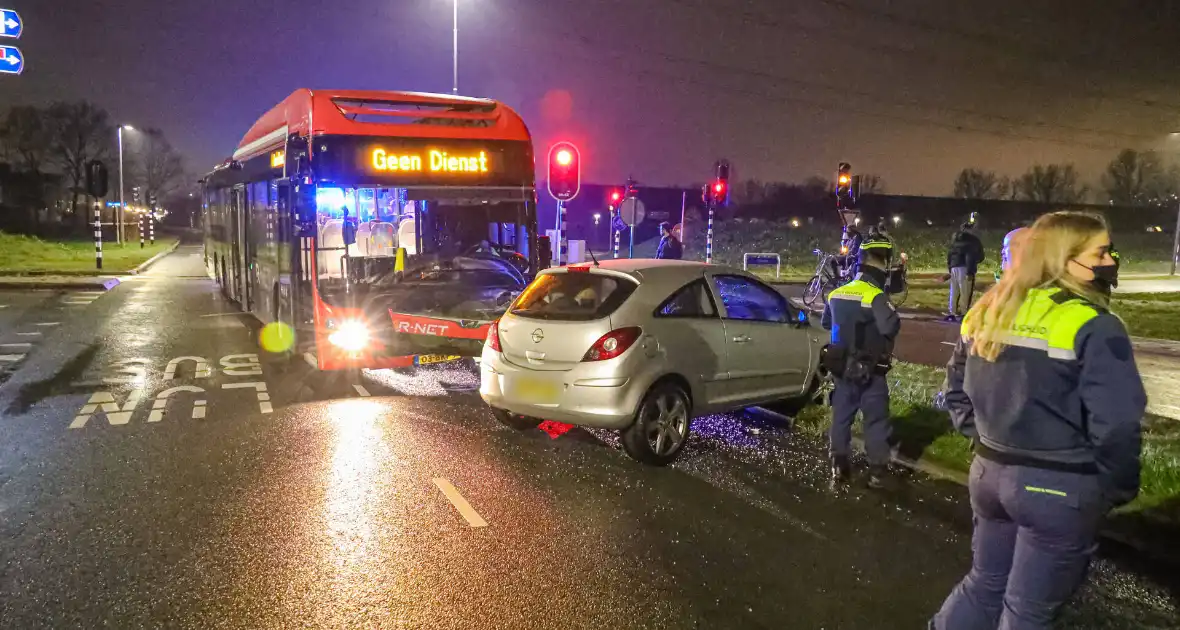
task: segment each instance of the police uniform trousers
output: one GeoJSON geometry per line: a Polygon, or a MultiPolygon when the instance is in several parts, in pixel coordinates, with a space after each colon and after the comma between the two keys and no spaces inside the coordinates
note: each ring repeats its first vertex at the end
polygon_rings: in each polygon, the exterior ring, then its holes
{"type": "Polygon", "coordinates": [[[1098,476],[997,463],[977,456],[970,467],[969,485],[974,521],[973,547],[975,562],[966,577],[956,586],[929,626],[938,630],[1024,630],[1051,628],[1055,614],[1085,578],[1105,509],[1098,476]]]}
{"type": "Polygon", "coordinates": [[[831,457],[849,457],[851,450],[852,427],[858,411],[863,413],[863,434],[867,456],[871,465],[887,465],[891,457],[889,442],[891,431],[889,419],[889,392],[885,375],[874,375],[867,383],[859,383],[840,378],[835,378],[835,388],[832,395],[832,422],[829,430],[830,452],[831,457]]]}

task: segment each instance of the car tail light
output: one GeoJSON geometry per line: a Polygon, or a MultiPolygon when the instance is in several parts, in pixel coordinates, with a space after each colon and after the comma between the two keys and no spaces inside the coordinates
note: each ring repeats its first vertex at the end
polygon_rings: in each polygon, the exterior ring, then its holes
{"type": "Polygon", "coordinates": [[[603,361],[615,358],[623,354],[638,340],[642,333],[641,327],[628,327],[615,330],[604,335],[595,342],[582,358],[583,362],[603,361]]]}
{"type": "Polygon", "coordinates": [[[498,320],[492,322],[488,330],[488,334],[485,343],[486,346],[496,352],[502,352],[498,327],[498,320]]]}

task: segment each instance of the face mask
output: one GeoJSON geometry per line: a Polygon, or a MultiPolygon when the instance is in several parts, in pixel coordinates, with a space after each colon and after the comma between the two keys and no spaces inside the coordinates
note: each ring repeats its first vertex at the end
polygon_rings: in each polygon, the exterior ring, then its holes
{"type": "Polygon", "coordinates": [[[1118,264],[1087,266],[1075,260],[1075,263],[1089,270],[1094,274],[1094,279],[1090,282],[1098,291],[1108,296],[1111,294],[1113,286],[1117,283],[1119,267],[1118,264]]]}

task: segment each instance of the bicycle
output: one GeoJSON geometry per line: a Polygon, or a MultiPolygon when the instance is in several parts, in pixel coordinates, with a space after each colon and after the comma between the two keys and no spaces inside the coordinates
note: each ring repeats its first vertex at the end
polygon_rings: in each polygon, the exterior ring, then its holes
{"type": "Polygon", "coordinates": [[[807,284],[803,296],[803,303],[810,308],[814,306],[817,297],[821,298],[824,304],[827,305],[827,297],[830,292],[845,282],[842,276],[840,261],[835,254],[828,254],[819,249],[814,249],[813,254],[817,255],[818,263],[814,274],[807,284]]]}

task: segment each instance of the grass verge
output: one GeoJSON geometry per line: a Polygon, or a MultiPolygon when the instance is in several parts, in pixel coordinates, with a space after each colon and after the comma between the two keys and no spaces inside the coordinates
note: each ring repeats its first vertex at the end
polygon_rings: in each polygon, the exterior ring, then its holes
{"type": "MultiPolygon", "coordinates": [[[[1180,292],[1171,293],[1115,293],[1111,308],[1125,323],[1132,336],[1174,340],[1180,340],[1180,292]]],[[[910,287],[908,296],[902,308],[912,310],[923,310],[945,313],[948,307],[949,289],[946,285],[922,284],[915,284],[910,287]]]]}
{"type": "MultiPolygon", "coordinates": [[[[968,471],[972,456],[970,441],[953,431],[947,414],[932,407],[932,400],[944,378],[943,369],[898,362],[888,376],[891,393],[891,414],[895,438],[899,441],[899,453],[915,461],[922,461],[937,467],[964,474],[968,471]]],[[[1142,475],[1140,496],[1134,502],[1119,511],[1125,514],[1135,514],[1180,525],[1180,422],[1149,415],[1144,421],[1144,442],[1142,456],[1142,475]]],[[[826,407],[809,407],[797,417],[795,425],[799,430],[815,435],[824,435],[830,422],[830,409],[826,407]]]]}
{"type": "Polygon", "coordinates": [[[99,271],[95,269],[94,241],[47,241],[34,237],[19,235],[11,235],[0,232],[0,275],[19,275],[33,272],[73,274],[88,273],[100,274],[123,273],[128,272],[158,254],[169,250],[176,244],[176,238],[157,239],[154,245],[147,245],[142,250],[137,242],[123,245],[103,243],[103,269],[99,271]]]}

